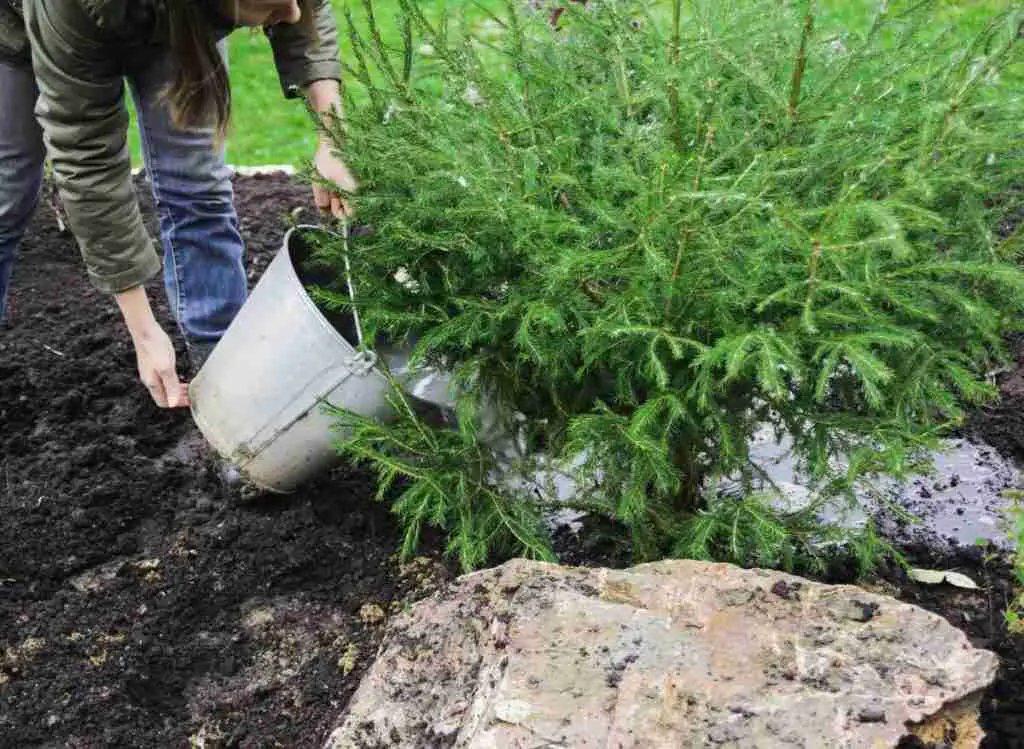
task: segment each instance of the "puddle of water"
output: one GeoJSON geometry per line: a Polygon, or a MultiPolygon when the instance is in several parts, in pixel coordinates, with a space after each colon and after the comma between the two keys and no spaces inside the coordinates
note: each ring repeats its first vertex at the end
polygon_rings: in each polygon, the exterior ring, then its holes
{"type": "Polygon", "coordinates": [[[893,486],[890,490],[900,506],[921,519],[921,530],[935,539],[962,545],[970,545],[981,539],[1007,548],[1012,545],[1005,529],[1006,512],[1012,503],[1002,492],[1021,487],[1021,472],[1012,462],[1005,459],[993,448],[959,439],[946,442],[947,449],[934,456],[935,471],[933,476],[915,478],[901,486],[893,486]]]}
{"type": "MultiPolygon", "coordinates": [[[[898,543],[917,539],[933,545],[973,545],[979,538],[1007,548],[1011,543],[1004,528],[1005,512],[1012,502],[1001,493],[1024,485],[1024,476],[1019,468],[989,446],[952,438],[933,457],[933,475],[914,476],[901,484],[889,478],[878,478],[855,493],[859,506],[850,507],[845,500],[837,500],[823,507],[822,520],[852,528],[862,527],[870,514],[875,516],[885,534],[898,543]],[[918,522],[908,525],[892,507],[902,508],[918,522]]],[[[799,471],[791,454],[792,443],[788,436],[776,441],[772,428],[765,427],[751,439],[751,459],[766,475],[758,489],[776,494],[780,508],[800,509],[814,500],[814,490],[807,476],[799,471]]],[[[455,405],[447,376],[434,370],[417,372],[409,368],[406,351],[392,349],[384,354],[389,366],[412,396],[449,411],[455,405]]],[[[541,467],[529,476],[516,476],[513,470],[500,479],[512,490],[527,491],[555,505],[571,501],[578,491],[572,477],[573,466],[563,467],[538,460],[541,467]]],[[[485,438],[510,464],[520,449],[509,436],[501,433],[494,413],[486,413],[485,429],[490,434],[485,438]]],[[[585,513],[568,508],[549,514],[548,523],[553,527],[565,525],[575,528],[585,513]]]]}
{"type": "MultiPolygon", "coordinates": [[[[900,483],[886,476],[864,484],[855,494],[858,503],[852,506],[845,499],[838,499],[822,507],[821,516],[824,521],[853,529],[861,527],[873,515],[884,534],[897,544],[916,540],[937,548],[949,545],[971,546],[981,539],[1006,549],[1013,545],[1005,530],[1006,511],[1012,502],[1002,492],[1024,486],[1024,475],[1019,468],[991,447],[961,439],[944,441],[942,450],[933,455],[933,474],[915,475],[900,483]],[[894,507],[912,515],[916,522],[908,524],[894,507]]],[[[751,458],[764,472],[766,478],[755,488],[776,495],[777,507],[794,510],[805,507],[815,499],[815,492],[807,476],[799,471],[791,454],[791,442],[787,437],[777,442],[769,429],[757,433],[751,444],[751,458]]],[[[571,467],[561,468],[541,462],[542,467],[528,478],[509,478],[505,484],[513,489],[527,490],[553,504],[569,502],[577,494],[571,467]]],[[[549,526],[569,525],[570,530],[578,528],[585,513],[567,507],[548,516],[549,526]]],[[[730,486],[719,487],[729,493],[730,486]]]]}
{"type": "MultiPolygon", "coordinates": [[[[973,545],[979,538],[1005,547],[1011,543],[1004,529],[1005,513],[1011,502],[1002,492],[1022,486],[1022,475],[1020,469],[989,446],[960,439],[949,439],[932,457],[934,472],[930,475],[915,475],[902,482],[882,477],[854,492],[864,511],[851,510],[838,503],[825,508],[824,518],[852,527],[864,522],[867,512],[875,514],[886,534],[898,541],[915,539],[937,544],[973,545]],[[902,508],[919,522],[908,526],[890,506],[902,508]]],[[[807,505],[812,495],[807,477],[798,470],[790,453],[792,443],[787,437],[777,442],[769,430],[757,434],[751,444],[751,456],[781,492],[782,505],[797,508],[807,505]]]]}

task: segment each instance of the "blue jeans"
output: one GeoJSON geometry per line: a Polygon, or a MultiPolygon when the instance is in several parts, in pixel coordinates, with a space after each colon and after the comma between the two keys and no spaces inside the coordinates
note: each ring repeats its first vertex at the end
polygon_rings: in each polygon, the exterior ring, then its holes
{"type": "MultiPolygon", "coordinates": [[[[175,129],[160,96],[170,77],[171,58],[164,54],[143,70],[133,72],[127,79],[138,115],[144,163],[159,216],[160,235],[164,258],[164,284],[171,313],[190,347],[207,348],[220,339],[246,298],[247,284],[243,261],[244,249],[233,201],[233,189],[222,148],[217,147],[212,131],[175,129]]],[[[0,101],[4,104],[0,122],[0,320],[4,314],[5,298],[14,265],[15,251],[38,202],[45,156],[41,132],[32,112],[38,93],[31,70],[0,61],[0,101]]]]}

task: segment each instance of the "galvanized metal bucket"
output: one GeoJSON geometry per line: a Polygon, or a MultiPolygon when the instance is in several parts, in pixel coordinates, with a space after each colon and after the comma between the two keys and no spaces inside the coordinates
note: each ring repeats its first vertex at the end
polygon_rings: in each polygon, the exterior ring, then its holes
{"type": "Polygon", "coordinates": [[[337,419],[325,412],[326,403],[369,417],[388,419],[394,415],[387,396],[392,387],[377,366],[375,353],[356,349],[361,335],[356,317],[345,335],[321,311],[307,293],[297,269],[311,249],[302,237],[307,232],[325,231],[318,227],[302,226],[288,230],[282,246],[227,331],[189,386],[192,416],[205,438],[222,457],[236,465],[249,482],[273,492],[288,493],[339,461],[335,443],[345,436],[337,431],[337,419]]]}

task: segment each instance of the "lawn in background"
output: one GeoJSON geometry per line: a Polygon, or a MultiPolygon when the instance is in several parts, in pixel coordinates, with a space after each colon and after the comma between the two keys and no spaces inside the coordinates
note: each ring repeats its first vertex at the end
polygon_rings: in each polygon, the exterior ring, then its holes
{"type": "MultiPolygon", "coordinates": [[[[285,99],[276,72],[269,43],[263,33],[240,29],[228,37],[229,72],[232,84],[233,110],[232,126],[227,145],[227,161],[234,165],[300,164],[311,156],[316,140],[312,125],[302,101],[285,99]]],[[[375,12],[385,43],[401,49],[400,32],[394,20],[399,16],[398,0],[374,0],[375,12]]],[[[477,5],[497,7],[501,0],[482,0],[419,0],[420,7],[428,17],[435,17],[446,3],[450,14],[465,8],[468,13],[482,17],[484,13],[475,9],[477,5]]],[[[347,5],[360,25],[365,16],[361,1],[332,0],[338,24],[342,58],[349,59],[350,44],[345,31],[344,10],[347,5]]],[[[129,136],[133,160],[137,165],[141,164],[138,136],[133,123],[129,136]]]]}
{"type": "MultiPolygon", "coordinates": [[[[229,61],[233,92],[233,125],[227,145],[228,162],[238,165],[288,164],[298,166],[312,154],[316,138],[302,102],[285,99],[281,91],[268,42],[262,34],[240,30],[229,36],[229,61]]],[[[820,0],[817,4],[817,27],[819,36],[840,35],[845,31],[864,30],[881,0],[820,0]]],[[[967,38],[980,30],[991,12],[1008,8],[1015,0],[942,0],[944,11],[967,38]]],[[[503,0],[418,0],[427,17],[436,16],[446,4],[449,12],[458,12],[463,9],[482,20],[486,16],[479,6],[500,10],[503,0]]],[[[394,22],[399,6],[397,0],[375,0],[376,15],[385,43],[397,49],[401,47],[399,30],[394,22]]],[[[343,59],[349,59],[350,43],[345,33],[344,10],[346,5],[360,22],[365,16],[360,0],[334,0],[335,13],[339,23],[343,59]]],[[[671,12],[671,0],[655,0],[649,8],[656,14],[671,12]]],[[[130,133],[133,159],[140,164],[137,132],[133,126],[130,133]]]]}

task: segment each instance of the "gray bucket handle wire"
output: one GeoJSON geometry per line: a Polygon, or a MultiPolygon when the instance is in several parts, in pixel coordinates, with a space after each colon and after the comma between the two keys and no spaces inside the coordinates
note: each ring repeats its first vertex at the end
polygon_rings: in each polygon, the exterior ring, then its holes
{"type": "Polygon", "coordinates": [[[360,350],[364,350],[364,336],[357,306],[355,302],[356,296],[352,278],[348,244],[350,233],[347,219],[336,219],[341,231],[337,231],[327,226],[321,225],[319,229],[340,239],[343,246],[343,258],[345,270],[345,278],[347,290],[350,297],[354,323],[360,350]]]}
{"type": "Polygon", "coordinates": [[[346,284],[352,305],[353,317],[360,349],[364,348],[364,338],[359,315],[358,308],[355,302],[356,297],[354,287],[352,280],[348,249],[349,225],[347,219],[339,219],[342,231],[343,255],[345,270],[346,284]]]}

